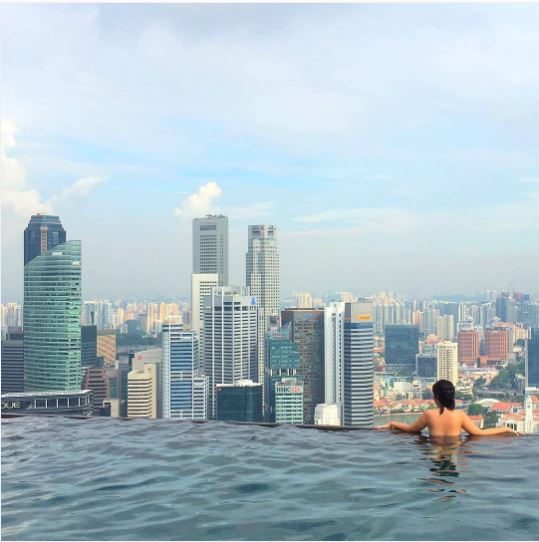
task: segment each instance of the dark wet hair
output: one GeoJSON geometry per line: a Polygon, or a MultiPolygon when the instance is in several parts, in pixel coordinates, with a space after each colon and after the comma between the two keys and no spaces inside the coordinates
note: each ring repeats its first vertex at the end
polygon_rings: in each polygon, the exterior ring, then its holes
{"type": "Polygon", "coordinates": [[[445,408],[452,410],[455,408],[455,388],[453,384],[447,380],[439,380],[434,384],[432,389],[434,398],[437,399],[440,404],[440,414],[442,414],[445,408]]]}

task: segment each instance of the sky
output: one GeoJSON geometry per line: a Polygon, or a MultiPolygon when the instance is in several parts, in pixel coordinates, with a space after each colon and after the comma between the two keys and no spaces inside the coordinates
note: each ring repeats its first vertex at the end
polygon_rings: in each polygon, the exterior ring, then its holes
{"type": "Polygon", "coordinates": [[[49,212],[59,214],[69,239],[82,240],[83,298],[146,299],[189,295],[192,263],[191,218],[209,213],[227,214],[230,226],[230,283],[243,285],[248,224],[268,223],[277,225],[281,268],[281,298],[297,290],[321,294],[349,290],[365,295],[384,289],[418,297],[513,289],[539,294],[539,5],[480,4],[430,5],[250,5],[52,4],[1,6],[2,301],[21,300],[23,281],[23,232],[32,213],[49,212]]]}

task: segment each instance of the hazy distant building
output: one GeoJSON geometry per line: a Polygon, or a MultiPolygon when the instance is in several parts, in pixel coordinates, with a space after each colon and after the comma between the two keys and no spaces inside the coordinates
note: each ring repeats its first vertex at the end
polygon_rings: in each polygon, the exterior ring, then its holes
{"type": "Polygon", "coordinates": [[[208,378],[203,376],[200,369],[199,346],[199,332],[183,331],[181,324],[169,323],[164,323],[162,334],[162,367],[161,386],[163,418],[203,420],[208,419],[207,410],[208,378]]]}
{"type": "Polygon", "coordinates": [[[218,282],[220,286],[228,285],[228,217],[221,215],[208,215],[203,218],[195,218],[193,221],[193,273],[197,274],[201,273],[218,274],[219,278],[218,282]]]}
{"type": "Polygon", "coordinates": [[[223,421],[263,422],[262,405],[262,384],[255,383],[251,380],[240,380],[232,384],[216,384],[216,420],[223,421]]]}
{"type": "Polygon", "coordinates": [[[313,299],[311,294],[307,292],[295,292],[294,294],[296,306],[298,308],[313,308],[313,299]]]}
{"type": "Polygon", "coordinates": [[[455,336],[455,324],[453,315],[442,315],[437,318],[436,329],[436,335],[442,340],[447,340],[452,341],[455,336]]]}
{"type": "Polygon", "coordinates": [[[233,384],[238,381],[247,379],[256,381],[258,377],[257,332],[257,300],[255,296],[247,295],[244,287],[227,286],[214,288],[211,296],[206,298],[204,312],[204,332],[205,374],[209,378],[208,416],[211,420],[216,418],[216,403],[215,394],[217,384],[233,384]]]}
{"type": "MultiPolygon", "coordinates": [[[[266,396],[264,401],[266,413],[266,419],[271,422],[276,421],[275,417],[276,413],[275,408],[275,387],[278,382],[293,377],[300,379],[300,356],[296,345],[291,339],[291,324],[289,323],[281,328],[273,329],[267,332],[266,337],[266,367],[264,392],[266,396]]],[[[302,389],[301,399],[303,402],[303,387],[302,389]]]]}
{"type": "Polygon", "coordinates": [[[373,427],[373,403],[374,399],[373,392],[374,364],[373,360],[374,352],[374,336],[373,305],[369,302],[345,303],[344,326],[343,367],[343,421],[344,425],[352,426],[373,427]]]}
{"type": "Polygon", "coordinates": [[[480,337],[479,330],[475,329],[470,329],[468,330],[460,330],[458,333],[458,360],[459,364],[472,365],[476,365],[480,355],[480,337]]]}
{"type": "Polygon", "coordinates": [[[437,344],[437,380],[443,379],[448,380],[455,385],[458,383],[458,346],[455,342],[445,341],[437,344]]]}
{"type": "Polygon", "coordinates": [[[246,283],[251,295],[256,296],[258,307],[258,375],[255,379],[259,382],[264,382],[265,339],[265,332],[270,329],[271,322],[279,324],[280,296],[279,258],[275,225],[250,225],[248,229],[248,250],[246,256],[246,283]]]}
{"type": "Polygon", "coordinates": [[[8,328],[8,332],[6,338],[1,341],[1,394],[24,392],[24,360],[23,337],[22,329],[18,328],[8,328]]]}
{"type": "Polygon", "coordinates": [[[324,311],[316,309],[288,309],[281,312],[282,325],[291,324],[291,339],[296,344],[300,357],[300,372],[303,378],[304,386],[304,422],[311,425],[314,421],[314,411],[317,404],[324,402],[324,311]]]}
{"type": "Polygon", "coordinates": [[[411,375],[415,372],[416,356],[419,352],[419,327],[415,325],[385,325],[385,361],[386,371],[392,373],[406,375],[411,375]]]}
{"type": "Polygon", "coordinates": [[[211,296],[212,288],[219,285],[219,275],[216,273],[193,273],[191,279],[191,330],[201,332],[203,327],[204,307],[204,300],[206,296],[211,296]]]}
{"type": "Polygon", "coordinates": [[[127,416],[131,418],[157,418],[157,377],[155,364],[148,364],[139,369],[133,369],[128,374],[128,393],[127,416]]]}
{"type": "MultiPolygon", "coordinates": [[[[24,268],[24,351],[25,391],[73,391],[81,389],[81,329],[80,325],[81,303],[81,241],[68,241],[34,255],[33,245],[25,251],[27,256],[35,256],[28,260],[24,268]]],[[[45,235],[42,247],[45,248],[45,235]]]]}
{"type": "Polygon", "coordinates": [[[526,377],[526,386],[539,388],[539,328],[531,328],[531,337],[527,340],[526,349],[525,375],[526,377]]]}

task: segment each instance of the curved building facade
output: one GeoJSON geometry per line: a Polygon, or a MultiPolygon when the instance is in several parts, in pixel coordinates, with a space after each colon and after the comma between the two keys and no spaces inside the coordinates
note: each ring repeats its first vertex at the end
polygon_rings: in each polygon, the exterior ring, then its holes
{"type": "Polygon", "coordinates": [[[24,307],[23,311],[24,333],[24,379],[25,391],[60,391],[81,390],[81,329],[80,324],[81,302],[81,241],[68,241],[43,252],[32,259],[25,265],[24,276],[24,307]]]}

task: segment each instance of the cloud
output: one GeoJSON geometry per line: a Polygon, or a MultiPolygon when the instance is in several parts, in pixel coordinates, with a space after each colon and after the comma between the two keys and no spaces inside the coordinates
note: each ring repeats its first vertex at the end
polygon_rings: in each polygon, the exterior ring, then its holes
{"type": "Polygon", "coordinates": [[[214,212],[214,201],[220,197],[222,191],[219,185],[213,181],[210,181],[198,189],[198,191],[190,195],[182,202],[181,207],[174,208],[174,214],[186,218],[192,218],[208,214],[212,214],[214,212]]]}
{"type": "Polygon", "coordinates": [[[2,179],[1,197],[2,205],[13,209],[17,215],[25,218],[38,212],[45,213],[52,213],[53,209],[50,203],[43,200],[42,196],[38,191],[27,186],[25,169],[17,160],[9,156],[9,149],[16,147],[16,142],[15,138],[16,128],[14,124],[7,120],[2,120],[1,124],[0,147],[0,171],[2,179]]]}
{"type": "Polygon", "coordinates": [[[85,197],[92,191],[94,187],[107,181],[108,179],[102,176],[87,176],[76,181],[71,185],[66,188],[59,194],[53,197],[54,200],[71,200],[85,197]]]}

